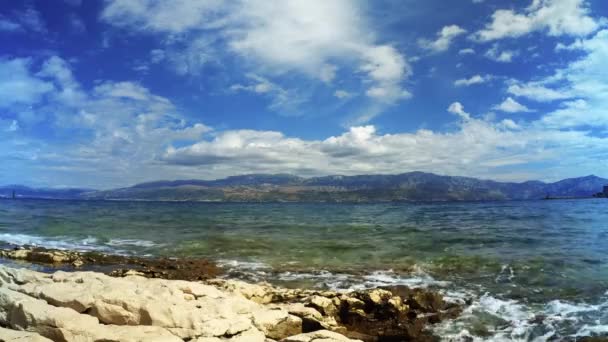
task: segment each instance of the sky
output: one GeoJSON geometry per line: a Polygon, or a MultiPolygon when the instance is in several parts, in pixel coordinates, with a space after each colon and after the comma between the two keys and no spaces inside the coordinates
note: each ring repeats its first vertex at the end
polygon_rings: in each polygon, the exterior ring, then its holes
{"type": "Polygon", "coordinates": [[[451,0],[368,0],[175,0],[170,2],[154,0],[0,0],[0,184],[61,187],[114,188],[158,179],[213,179],[247,173],[288,173],[307,177],[324,175],[387,174],[417,171],[509,181],[539,180],[550,181],[592,174],[608,178],[608,5],[605,0],[451,0]]]}

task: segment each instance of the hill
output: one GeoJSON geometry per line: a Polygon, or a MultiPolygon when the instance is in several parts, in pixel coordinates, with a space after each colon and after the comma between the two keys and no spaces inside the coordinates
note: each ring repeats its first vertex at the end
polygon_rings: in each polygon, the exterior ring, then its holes
{"type": "Polygon", "coordinates": [[[608,183],[608,179],[592,176],[567,179],[553,183],[530,181],[521,183],[509,182],[501,182],[465,177],[443,176],[430,173],[412,172],[395,175],[332,176],[305,178],[289,175],[256,174],[237,176],[216,180],[187,180],[161,181],[138,184],[131,187],[103,191],[83,192],[78,196],[85,199],[130,200],[213,201],[233,201],[256,202],[285,201],[290,202],[365,202],[388,201],[459,201],[540,199],[546,197],[590,197],[608,183]]]}

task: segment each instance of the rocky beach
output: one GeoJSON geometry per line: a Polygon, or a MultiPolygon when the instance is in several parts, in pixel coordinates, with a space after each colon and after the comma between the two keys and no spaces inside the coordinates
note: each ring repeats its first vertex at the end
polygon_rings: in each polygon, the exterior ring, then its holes
{"type": "Polygon", "coordinates": [[[255,342],[283,341],[287,342],[376,341],[432,341],[437,339],[426,327],[457,316],[462,311],[462,305],[445,301],[438,292],[399,286],[356,291],[327,291],[279,288],[266,283],[253,284],[221,276],[221,270],[208,261],[151,259],[33,248],[14,248],[0,251],[2,257],[47,266],[48,273],[0,265],[0,341],[187,341],[210,342],[228,341],[255,342]],[[97,267],[105,272],[77,271],[97,267]]]}

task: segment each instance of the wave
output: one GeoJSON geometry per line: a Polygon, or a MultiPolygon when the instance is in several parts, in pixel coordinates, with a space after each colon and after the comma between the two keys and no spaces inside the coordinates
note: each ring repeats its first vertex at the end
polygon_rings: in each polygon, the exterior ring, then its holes
{"type": "Polygon", "coordinates": [[[434,332],[445,340],[456,341],[527,341],[542,342],[568,339],[575,340],[580,337],[593,336],[603,336],[608,333],[608,298],[603,298],[598,305],[555,300],[539,305],[528,305],[515,300],[501,299],[486,293],[473,301],[458,318],[452,321],[442,323],[434,328],[434,332]]]}
{"type": "Polygon", "coordinates": [[[109,253],[124,254],[129,254],[133,252],[123,247],[138,247],[149,248],[161,245],[149,240],[127,239],[112,239],[106,242],[94,237],[78,238],[62,236],[49,237],[21,234],[0,233],[0,242],[4,242],[5,244],[21,246],[26,245],[42,247],[53,249],[81,251],[97,251],[109,253]]]}
{"type": "MultiPolygon", "coordinates": [[[[400,274],[391,270],[376,271],[365,274],[350,274],[325,270],[298,272],[291,271],[273,272],[272,267],[265,263],[224,260],[221,264],[233,272],[237,271],[249,280],[277,282],[297,282],[301,284],[307,281],[315,287],[341,291],[349,291],[388,286],[403,285],[415,288],[424,287],[431,287],[443,294],[445,300],[462,304],[469,303],[459,318],[439,324],[432,329],[442,340],[457,341],[528,341],[539,342],[561,340],[575,340],[579,337],[588,336],[596,336],[608,334],[608,291],[605,297],[600,299],[600,304],[579,303],[562,300],[553,300],[543,304],[528,304],[518,300],[501,298],[497,295],[485,293],[478,287],[462,288],[453,283],[436,279],[419,267],[410,273],[400,274]]],[[[510,282],[515,276],[513,269],[506,264],[499,272],[495,282],[510,282]]]]}
{"type": "Polygon", "coordinates": [[[162,246],[162,244],[159,244],[152,241],[147,240],[133,239],[110,239],[106,244],[106,245],[113,246],[127,246],[144,247],[148,248],[162,246]]]}

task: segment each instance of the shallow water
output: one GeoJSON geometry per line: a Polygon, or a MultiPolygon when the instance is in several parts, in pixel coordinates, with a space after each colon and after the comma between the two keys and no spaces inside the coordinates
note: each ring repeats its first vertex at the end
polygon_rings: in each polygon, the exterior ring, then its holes
{"type": "Polygon", "coordinates": [[[472,337],[481,340],[547,340],[574,339],[578,336],[608,334],[608,199],[590,199],[585,200],[454,203],[314,204],[247,204],[17,200],[0,200],[0,241],[18,244],[37,244],[48,247],[88,250],[97,249],[109,252],[148,255],[209,257],[227,267],[232,275],[254,280],[268,280],[288,286],[328,287],[345,289],[398,284],[435,287],[454,300],[473,299],[473,304],[459,320],[436,327],[437,334],[457,340],[472,337]]]}

